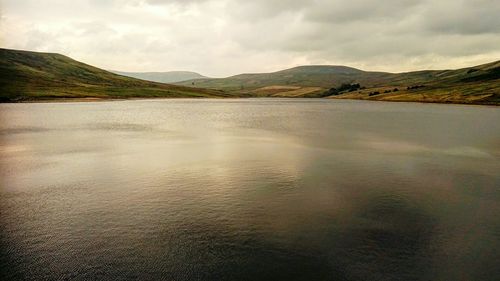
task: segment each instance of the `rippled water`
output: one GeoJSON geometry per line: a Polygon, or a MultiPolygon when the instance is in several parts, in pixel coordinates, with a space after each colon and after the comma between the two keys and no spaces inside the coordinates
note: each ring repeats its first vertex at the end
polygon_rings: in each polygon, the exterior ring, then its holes
{"type": "Polygon", "coordinates": [[[83,103],[0,104],[0,247],[1,279],[41,279],[122,280],[126,279],[207,280],[498,280],[500,273],[500,110],[494,107],[301,99],[242,99],[238,100],[156,100],[83,103]]]}

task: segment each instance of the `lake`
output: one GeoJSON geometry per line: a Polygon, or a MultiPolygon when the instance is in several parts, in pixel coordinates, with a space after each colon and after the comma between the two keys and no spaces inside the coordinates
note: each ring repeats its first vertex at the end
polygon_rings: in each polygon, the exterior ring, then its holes
{"type": "Polygon", "coordinates": [[[500,273],[500,113],[499,107],[311,99],[174,99],[68,103],[0,104],[0,251],[1,279],[74,280],[490,280],[498,280],[500,273]]]}

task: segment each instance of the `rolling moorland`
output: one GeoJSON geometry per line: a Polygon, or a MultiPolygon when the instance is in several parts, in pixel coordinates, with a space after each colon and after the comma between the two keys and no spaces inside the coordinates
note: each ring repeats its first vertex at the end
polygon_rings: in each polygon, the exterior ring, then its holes
{"type": "Polygon", "coordinates": [[[14,102],[59,99],[103,99],[148,98],[163,97],[167,98],[184,97],[223,97],[228,95],[218,90],[194,88],[160,83],[136,79],[119,75],[82,63],[60,54],[23,51],[4,49],[0,49],[0,100],[4,102],[14,102]]]}
{"type": "Polygon", "coordinates": [[[492,104],[500,105],[500,60],[492,63],[455,70],[431,70],[402,73],[370,72],[344,66],[300,66],[285,70],[270,73],[250,74],[243,74],[225,78],[199,79],[181,82],[176,84],[223,90],[237,96],[292,97],[324,97],[342,99],[357,99],[395,101],[407,101],[453,103],[492,104]]]}
{"type": "Polygon", "coordinates": [[[185,71],[179,71],[157,72],[128,72],[109,70],[110,72],[124,76],[145,80],[162,83],[171,83],[180,82],[188,80],[207,78],[207,77],[195,72],[185,71]]]}
{"type": "Polygon", "coordinates": [[[61,99],[100,99],[206,97],[318,97],[338,99],[351,99],[453,103],[500,105],[500,61],[472,67],[455,70],[438,70],[401,73],[371,72],[343,66],[301,66],[272,73],[242,74],[226,78],[204,78],[190,80],[173,84],[167,84],[126,77],[82,63],[60,54],[0,49],[0,100],[4,102],[16,102],[61,99]]]}

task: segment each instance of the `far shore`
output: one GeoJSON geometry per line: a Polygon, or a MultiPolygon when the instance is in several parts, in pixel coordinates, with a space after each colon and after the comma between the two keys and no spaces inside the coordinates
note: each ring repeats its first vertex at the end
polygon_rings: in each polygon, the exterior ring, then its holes
{"type": "Polygon", "coordinates": [[[444,101],[436,100],[438,101],[426,100],[406,100],[402,99],[394,100],[381,100],[357,98],[328,97],[318,98],[296,97],[297,98],[283,97],[243,97],[236,96],[232,97],[141,97],[119,98],[105,98],[89,97],[67,98],[51,98],[35,99],[12,101],[4,101],[0,103],[56,103],[91,102],[123,101],[132,100],[145,100],[190,99],[251,99],[293,99],[317,99],[340,100],[352,100],[376,102],[395,102],[414,103],[437,104],[471,105],[478,106],[491,106],[495,107],[500,106],[500,103],[496,103],[492,102],[488,103],[482,103],[454,101],[444,101]]]}

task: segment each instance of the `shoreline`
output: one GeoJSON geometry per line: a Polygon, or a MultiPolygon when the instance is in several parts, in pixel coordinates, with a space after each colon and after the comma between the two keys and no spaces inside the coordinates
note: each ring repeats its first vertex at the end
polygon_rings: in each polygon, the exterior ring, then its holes
{"type": "Polygon", "coordinates": [[[361,101],[378,102],[393,102],[397,103],[399,102],[410,103],[431,104],[439,104],[460,105],[464,105],[485,106],[489,106],[496,107],[500,106],[500,103],[476,103],[470,102],[448,101],[439,101],[417,100],[377,100],[373,99],[353,98],[332,98],[326,97],[324,98],[335,100],[357,100],[361,101]]]}
{"type": "Polygon", "coordinates": [[[235,96],[233,97],[143,97],[121,98],[98,98],[94,97],[64,98],[34,99],[30,100],[10,101],[4,101],[0,102],[5,104],[26,103],[66,103],[89,102],[125,101],[130,100],[138,100],[181,99],[216,99],[214,100],[223,99],[248,99],[252,98],[257,99],[270,99],[268,98],[277,99],[315,99],[322,100],[320,99],[335,100],[351,100],[375,102],[399,102],[410,103],[433,104],[467,105],[480,106],[487,106],[496,107],[500,106],[500,103],[477,103],[453,101],[444,101],[408,100],[377,100],[357,98],[326,97],[318,98],[296,97],[297,98],[283,97],[245,97],[235,96]]]}

